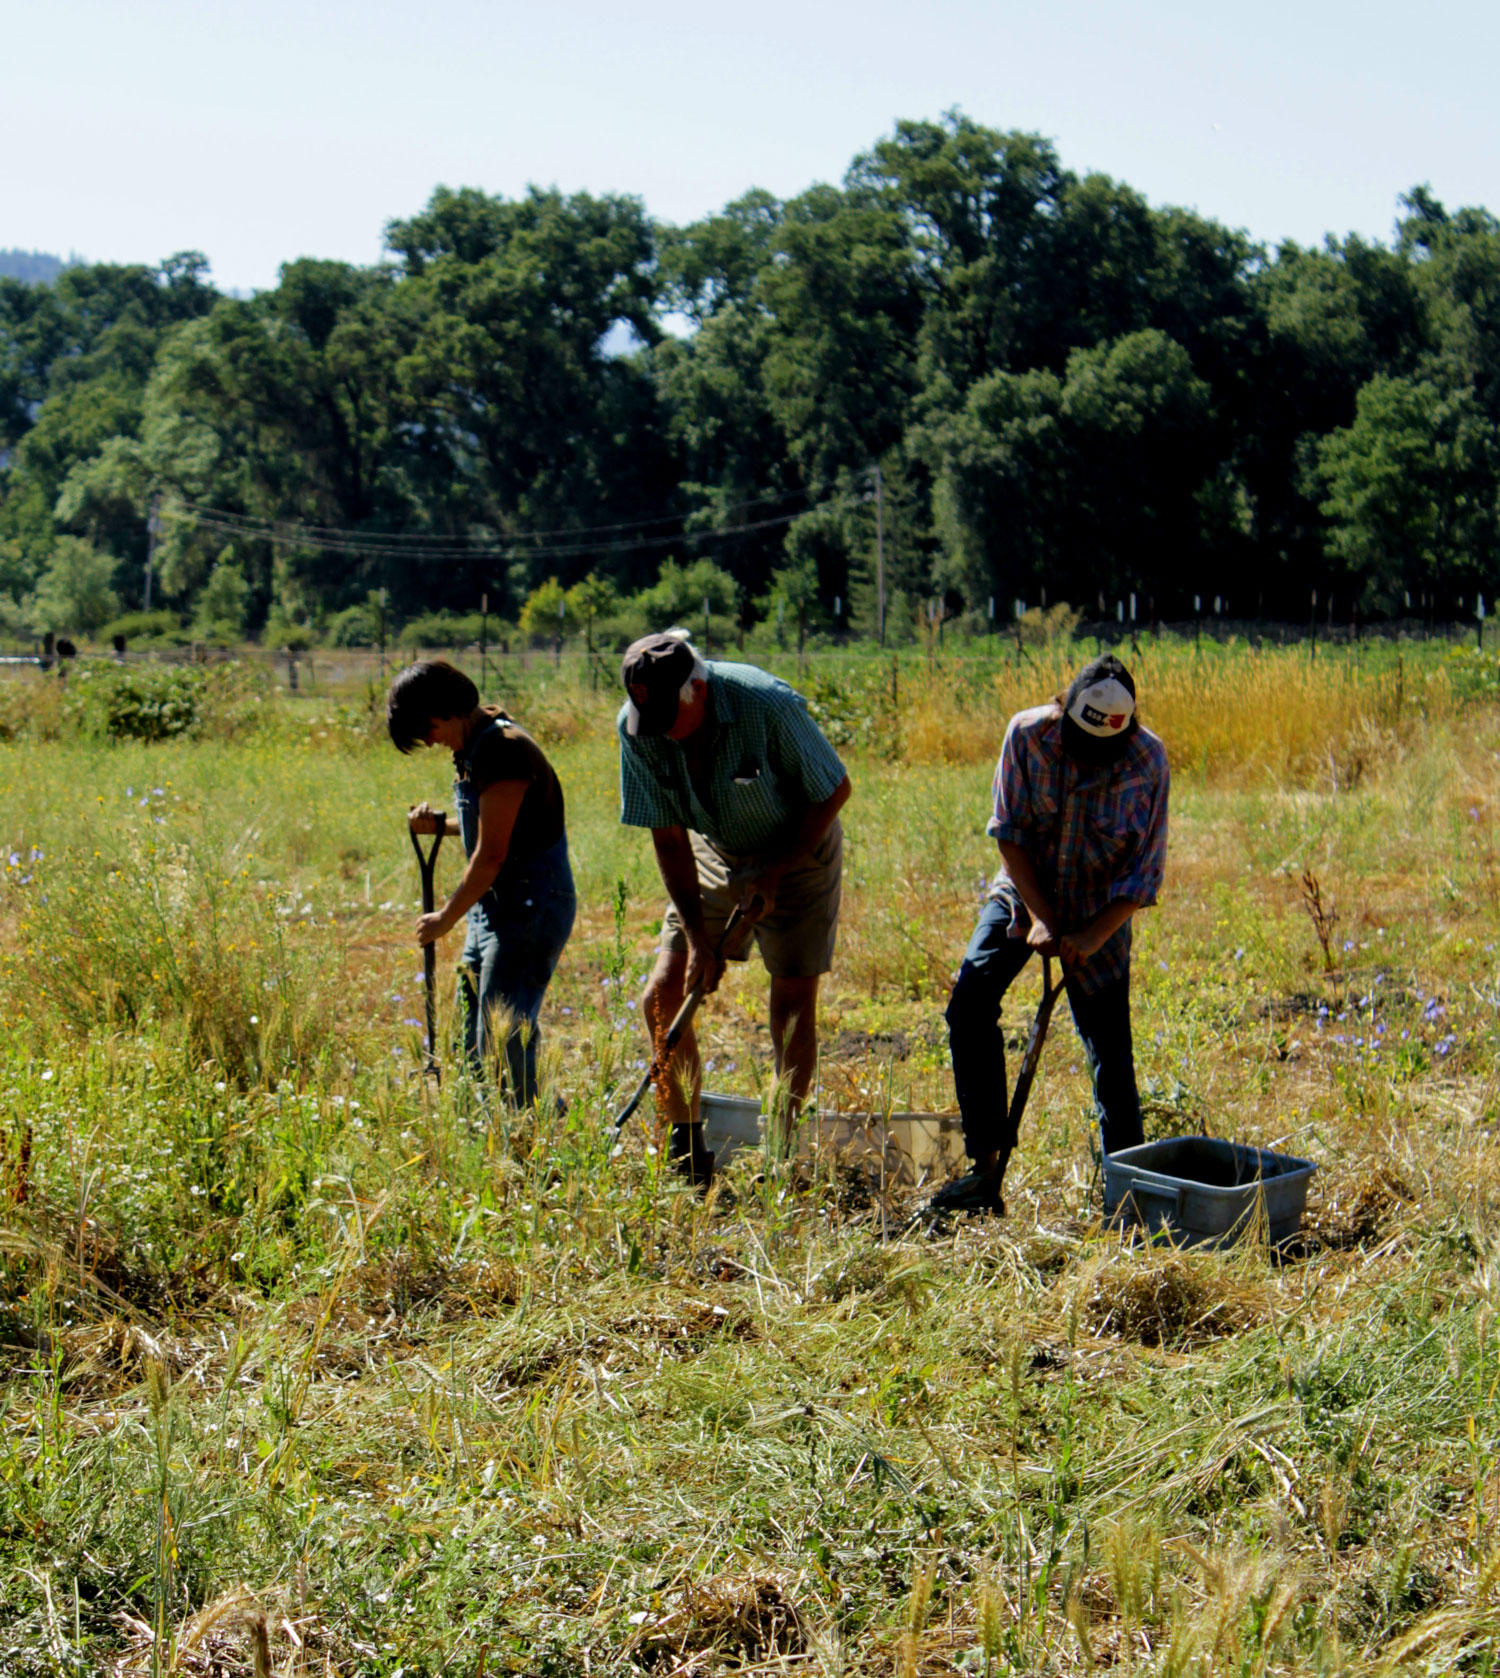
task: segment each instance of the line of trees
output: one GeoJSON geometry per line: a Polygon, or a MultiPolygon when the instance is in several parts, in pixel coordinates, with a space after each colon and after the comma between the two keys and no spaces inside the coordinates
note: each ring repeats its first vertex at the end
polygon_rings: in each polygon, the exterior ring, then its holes
{"type": "Polygon", "coordinates": [[[1424,187],[1407,194],[1389,246],[1352,237],[1270,251],[1193,212],[1152,206],[1124,183],[1065,170],[1048,140],[949,117],[903,124],[852,163],[844,180],[783,202],[758,190],[685,228],[653,223],[636,199],[533,190],[517,201],[440,187],[420,214],[387,225],[385,263],[288,262],[275,288],[244,300],[219,294],[193,253],[153,268],[71,265],[47,286],[0,278],[0,616],[11,628],[94,632],[118,614],[153,604],[222,632],[311,630],[381,599],[393,622],[435,610],[516,615],[539,586],[573,590],[590,577],[624,597],[705,559],[731,579],[740,616],[781,610],[873,627],[878,524],[891,634],[902,635],[933,596],[969,606],[1137,596],[1160,617],[1190,616],[1193,595],[1227,594],[1244,614],[1305,618],[1312,588],[1366,619],[1425,610],[1450,617],[1500,580],[1500,223],[1485,209],[1448,210],[1424,187]]]}

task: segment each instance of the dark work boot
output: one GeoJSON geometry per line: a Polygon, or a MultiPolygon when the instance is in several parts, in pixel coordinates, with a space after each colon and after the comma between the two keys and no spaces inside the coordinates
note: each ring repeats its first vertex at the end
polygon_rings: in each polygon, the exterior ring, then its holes
{"type": "Polygon", "coordinates": [[[976,1166],[963,1176],[947,1184],[933,1194],[925,1210],[932,1212],[969,1212],[1005,1216],[1005,1208],[1001,1194],[1004,1163],[991,1175],[976,1166]]]}
{"type": "Polygon", "coordinates": [[[669,1162],[672,1169],[701,1191],[706,1191],[712,1181],[715,1153],[705,1147],[702,1123],[673,1125],[669,1147],[669,1162]]]}

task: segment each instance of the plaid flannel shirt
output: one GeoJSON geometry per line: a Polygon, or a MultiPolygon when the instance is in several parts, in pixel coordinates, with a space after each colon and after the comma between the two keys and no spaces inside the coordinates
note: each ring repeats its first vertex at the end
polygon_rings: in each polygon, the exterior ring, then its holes
{"type": "Polygon", "coordinates": [[[620,741],[621,821],[626,825],[654,828],[681,826],[700,834],[730,858],[772,858],[787,847],[808,806],[828,799],[845,778],[845,766],[808,713],[805,700],[783,681],[752,666],[729,662],[708,663],[707,710],[714,730],[708,782],[702,800],[691,782],[682,745],[663,736],[630,736],[626,731],[627,706],[622,706],[617,724],[620,741]]]}
{"type": "MultiPolygon", "coordinates": [[[[993,814],[985,830],[998,840],[1024,847],[1059,918],[1059,931],[1079,931],[1117,899],[1126,898],[1142,906],[1155,903],[1162,882],[1166,850],[1169,769],[1161,739],[1142,727],[1132,737],[1123,761],[1105,768],[1076,763],[1062,751],[1060,712],[1051,704],[1018,713],[1009,722],[993,784],[993,814]]],[[[1128,920],[1095,954],[1072,971],[1072,978],[1084,995],[1128,975],[1132,924],[1128,920]]],[[[1002,866],[991,884],[991,895],[1011,901],[1022,928],[1030,924],[1019,894],[1002,866]]]]}

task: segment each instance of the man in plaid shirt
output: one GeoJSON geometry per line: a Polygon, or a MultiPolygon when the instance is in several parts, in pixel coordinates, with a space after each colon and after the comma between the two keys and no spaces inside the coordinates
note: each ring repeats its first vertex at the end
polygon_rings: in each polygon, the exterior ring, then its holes
{"type": "Polygon", "coordinates": [[[934,1206],[1003,1212],[1002,1177],[1017,1138],[1009,1122],[1000,1005],[1005,992],[1035,950],[1061,958],[1071,1010],[1087,1055],[1106,1154],[1144,1139],[1133,1062],[1129,1006],[1130,917],[1156,901],[1165,860],[1169,774],[1163,742],[1138,724],[1133,677],[1119,660],[1107,654],[1078,672],[1064,695],[1010,719],[993,784],[993,812],[986,831],[997,839],[1003,861],[964,958],[947,1010],[951,1055],[971,1172],[934,1196],[934,1206]]]}
{"type": "MultiPolygon", "coordinates": [[[[738,907],[771,976],[768,1013],[776,1070],[786,1096],[785,1120],[789,1125],[811,1088],[817,1061],[817,999],[820,976],[831,969],[841,895],[842,836],[837,814],[851,793],[845,768],[808,713],[805,701],[787,684],[747,664],[701,661],[682,630],[642,638],[626,650],[621,668],[627,699],[619,715],[622,823],[651,829],[658,866],[670,901],[642,1011],[658,1042],[690,989],[701,980],[705,995],[717,988],[724,966],[717,949],[731,915],[738,907]]],[[[698,1105],[702,1074],[692,1029],[684,1033],[658,1095],[672,1124],[671,1157],[674,1167],[701,1188],[711,1180],[714,1156],[704,1145],[698,1105]]],[[[743,961],[747,938],[722,954],[743,961]]]]}

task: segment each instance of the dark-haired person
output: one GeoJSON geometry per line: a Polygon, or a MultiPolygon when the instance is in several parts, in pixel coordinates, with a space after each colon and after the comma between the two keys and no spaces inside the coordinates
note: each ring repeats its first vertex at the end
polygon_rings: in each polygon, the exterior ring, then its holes
{"type": "MultiPolygon", "coordinates": [[[[684,631],[675,630],[639,639],[621,661],[626,700],[619,714],[622,823],[651,828],[658,867],[670,901],[643,1006],[647,1023],[657,1040],[695,983],[710,993],[718,986],[725,959],[744,960],[748,940],[715,954],[736,907],[749,924],[770,977],[769,1016],[775,1067],[787,1096],[786,1121],[793,1121],[811,1088],[817,1065],[817,1002],[820,977],[832,966],[841,896],[842,834],[838,816],[851,791],[846,769],[792,687],[750,665],[702,661],[684,631]]],[[[700,1067],[691,1029],[683,1034],[663,1095],[671,1125],[672,1167],[701,1188],[711,1180],[715,1155],[704,1144],[699,1112],[700,1067]]]]}
{"type": "MultiPolygon", "coordinates": [[[[393,743],[405,754],[418,744],[445,747],[453,753],[456,818],[449,816],[445,832],[461,836],[468,862],[458,886],[443,907],[418,918],[415,935],[420,946],[436,941],[467,915],[467,934],[460,961],[459,999],[467,1057],[477,1072],[492,1058],[496,1028],[504,1032],[507,1080],[513,1100],[529,1105],[536,1097],[537,1022],[543,998],[573,925],[577,905],[566,840],[564,800],[557,776],[537,743],[499,707],[481,705],[477,688],[463,672],[440,660],[413,664],[395,677],[387,697],[387,723],[393,743]]],[[[424,800],[408,816],[415,832],[434,832],[436,816],[424,800]]]]}
{"type": "Polygon", "coordinates": [[[1020,712],[1009,721],[993,783],[993,810],[986,829],[998,842],[1002,863],[967,950],[947,1008],[952,1064],[971,1172],[937,1192],[933,1206],[1003,1213],[1003,1175],[1017,1139],[1009,1124],[1000,1000],[1034,951],[1061,958],[1070,1007],[1090,1066],[1103,1149],[1108,1154],[1143,1140],[1133,1060],[1129,997],[1130,917],[1155,902],[1163,877],[1167,832],[1169,768],[1161,740],[1138,723],[1133,679],[1122,662],[1108,654],[1092,662],[1049,704],[1020,712]]]}

